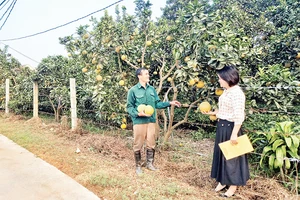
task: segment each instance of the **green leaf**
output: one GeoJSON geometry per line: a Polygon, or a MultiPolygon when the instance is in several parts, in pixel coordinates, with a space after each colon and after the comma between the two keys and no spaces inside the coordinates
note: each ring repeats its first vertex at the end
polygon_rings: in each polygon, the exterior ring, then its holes
{"type": "Polygon", "coordinates": [[[285,159],[284,161],[285,163],[285,167],[286,169],[290,169],[291,165],[290,160],[289,159],[285,159]]]}
{"type": "Polygon", "coordinates": [[[279,167],[279,163],[277,159],[275,159],[274,162],[274,168],[277,169],[279,167]]]}
{"type": "Polygon", "coordinates": [[[273,149],[269,146],[265,146],[262,153],[263,155],[270,151],[271,150],[273,149]]]}
{"type": "Polygon", "coordinates": [[[292,138],[293,143],[296,149],[297,148],[299,147],[299,138],[297,136],[293,135],[289,136],[292,138]]]}
{"type": "Polygon", "coordinates": [[[275,141],[272,146],[272,150],[275,151],[280,145],[284,144],[284,140],[280,139],[279,139],[275,141]]]}
{"type": "Polygon", "coordinates": [[[286,137],[284,138],[286,143],[288,147],[289,149],[292,143],[292,139],[290,137],[286,137]]]}
{"type": "Polygon", "coordinates": [[[286,145],[282,145],[281,147],[283,155],[283,157],[286,157],[286,145]]]}
{"type": "Polygon", "coordinates": [[[269,166],[271,170],[273,169],[274,165],[275,158],[275,154],[271,154],[269,157],[269,166]]]}
{"type": "Polygon", "coordinates": [[[270,144],[274,143],[273,142],[278,140],[279,138],[278,134],[274,133],[273,135],[272,133],[272,136],[269,141],[270,144]]]}
{"type": "Polygon", "coordinates": [[[291,133],[292,129],[292,125],[295,123],[291,121],[286,121],[284,127],[284,133],[291,133]]]}
{"type": "Polygon", "coordinates": [[[283,158],[284,160],[283,152],[281,148],[277,148],[276,151],[276,159],[278,163],[278,167],[282,168],[283,164],[283,158]]]}
{"type": "Polygon", "coordinates": [[[299,159],[299,155],[297,155],[297,153],[292,152],[294,151],[288,150],[287,149],[287,153],[293,158],[299,159]]]}

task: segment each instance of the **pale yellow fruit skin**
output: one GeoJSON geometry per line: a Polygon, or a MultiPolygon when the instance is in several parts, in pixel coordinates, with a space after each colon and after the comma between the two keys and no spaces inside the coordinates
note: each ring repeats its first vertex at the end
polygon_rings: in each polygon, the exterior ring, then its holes
{"type": "Polygon", "coordinates": [[[202,102],[199,107],[200,111],[203,112],[209,112],[211,109],[211,105],[207,102],[202,102]]]}
{"type": "Polygon", "coordinates": [[[97,81],[102,81],[102,79],[103,79],[101,75],[97,75],[96,78],[97,81]]]}
{"type": "Polygon", "coordinates": [[[120,86],[124,86],[125,84],[124,80],[120,80],[119,83],[120,86]]]}
{"type": "Polygon", "coordinates": [[[148,105],[145,107],[145,112],[144,110],[145,114],[147,114],[152,115],[154,112],[154,108],[152,106],[148,105]]]}
{"type": "Polygon", "coordinates": [[[219,96],[223,94],[223,90],[219,88],[215,90],[215,94],[219,96]]]}
{"type": "Polygon", "coordinates": [[[87,68],[83,68],[82,71],[84,73],[85,73],[89,70],[87,68]]]}
{"type": "Polygon", "coordinates": [[[214,115],[210,115],[209,117],[211,121],[213,121],[217,120],[217,117],[214,115]]]}
{"type": "Polygon", "coordinates": [[[144,111],[146,106],[145,104],[140,104],[137,109],[139,113],[144,111]]]}
{"type": "Polygon", "coordinates": [[[150,41],[146,41],[146,46],[151,46],[152,44],[152,42],[150,41]]]}
{"type": "Polygon", "coordinates": [[[205,85],[206,84],[202,81],[199,81],[196,86],[198,88],[203,88],[205,85]]]}

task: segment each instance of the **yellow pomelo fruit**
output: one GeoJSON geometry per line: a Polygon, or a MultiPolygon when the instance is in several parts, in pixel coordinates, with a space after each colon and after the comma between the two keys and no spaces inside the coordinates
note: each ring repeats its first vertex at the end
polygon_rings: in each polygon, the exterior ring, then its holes
{"type": "Polygon", "coordinates": [[[154,71],[153,74],[156,75],[158,74],[157,71],[154,71]]]}
{"type": "Polygon", "coordinates": [[[115,48],[115,50],[118,54],[119,53],[122,47],[118,46],[115,48]]]}
{"type": "Polygon", "coordinates": [[[85,51],[84,49],[82,52],[82,55],[86,55],[87,53],[86,49],[85,51]]]}
{"type": "Polygon", "coordinates": [[[87,68],[83,68],[82,71],[84,73],[85,73],[89,70],[87,68]]]}
{"type": "Polygon", "coordinates": [[[146,41],[146,46],[151,46],[152,44],[152,42],[150,41],[146,41]]]}
{"type": "Polygon", "coordinates": [[[172,36],[167,36],[166,39],[168,41],[172,40],[173,39],[172,36]]]}
{"type": "Polygon", "coordinates": [[[98,71],[99,70],[103,68],[102,64],[98,64],[97,67],[98,71]]]}
{"type": "Polygon", "coordinates": [[[195,84],[195,80],[194,79],[190,79],[192,80],[189,80],[189,85],[192,86],[195,84]]]}
{"type": "Polygon", "coordinates": [[[209,102],[202,102],[199,106],[199,110],[202,112],[209,112],[211,110],[211,106],[209,102]]]}
{"type": "Polygon", "coordinates": [[[89,38],[89,34],[87,33],[83,35],[84,40],[85,39],[88,39],[89,38]]]}
{"type": "Polygon", "coordinates": [[[190,61],[190,57],[188,56],[184,58],[185,63],[186,62],[190,61]]]}
{"type": "Polygon", "coordinates": [[[127,122],[126,118],[123,118],[122,121],[122,123],[126,123],[127,122]]]}
{"type": "Polygon", "coordinates": [[[124,86],[125,85],[125,81],[124,80],[120,80],[119,83],[120,86],[124,86]]]}
{"type": "Polygon", "coordinates": [[[97,62],[98,61],[94,58],[92,61],[92,64],[96,64],[97,62]]]}
{"type": "Polygon", "coordinates": [[[101,75],[97,75],[96,78],[97,81],[102,81],[102,76],[101,75]]]}
{"type": "Polygon", "coordinates": [[[170,77],[168,77],[167,81],[170,82],[172,81],[172,78],[170,77]]]}
{"type": "Polygon", "coordinates": [[[123,123],[122,125],[121,123],[121,129],[126,129],[127,125],[123,123]]]}
{"type": "Polygon", "coordinates": [[[217,117],[214,115],[210,115],[209,118],[212,122],[213,121],[217,120],[217,117]]]}
{"type": "Polygon", "coordinates": [[[145,108],[145,112],[144,110],[145,114],[153,115],[152,114],[154,113],[154,109],[151,105],[147,105],[145,108]]]}
{"type": "Polygon", "coordinates": [[[121,58],[123,61],[127,60],[127,56],[126,55],[122,55],[121,58]]]}
{"type": "Polygon", "coordinates": [[[206,84],[202,81],[199,81],[196,86],[198,88],[203,88],[205,85],[206,84]]]}
{"type": "Polygon", "coordinates": [[[146,106],[145,104],[140,104],[137,109],[139,113],[144,111],[146,106]]]}
{"type": "Polygon", "coordinates": [[[223,90],[219,88],[218,87],[215,91],[215,94],[219,96],[223,94],[223,90]]]}
{"type": "Polygon", "coordinates": [[[102,71],[100,69],[96,69],[95,72],[97,74],[98,74],[102,71]]]}

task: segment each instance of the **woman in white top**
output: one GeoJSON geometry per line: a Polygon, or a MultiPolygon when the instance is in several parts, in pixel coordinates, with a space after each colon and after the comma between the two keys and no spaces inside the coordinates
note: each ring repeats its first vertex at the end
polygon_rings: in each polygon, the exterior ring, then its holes
{"type": "Polygon", "coordinates": [[[218,119],[214,149],[211,177],[217,179],[215,180],[219,183],[215,189],[216,193],[222,190],[227,186],[229,186],[228,190],[223,194],[220,195],[223,197],[229,197],[233,196],[238,186],[245,185],[250,176],[247,157],[244,155],[228,160],[226,160],[219,147],[219,143],[230,140],[233,145],[237,143],[237,137],[241,135],[241,127],[245,117],[245,95],[238,85],[239,79],[239,74],[235,67],[231,66],[226,66],[216,72],[219,78],[220,86],[224,88],[223,94],[219,97],[218,108],[217,110],[208,112],[202,114],[216,115],[218,119]]]}

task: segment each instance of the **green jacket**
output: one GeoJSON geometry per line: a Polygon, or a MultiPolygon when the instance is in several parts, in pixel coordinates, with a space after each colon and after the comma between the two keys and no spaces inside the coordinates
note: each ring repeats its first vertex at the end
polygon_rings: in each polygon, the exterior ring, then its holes
{"type": "Polygon", "coordinates": [[[156,121],[156,109],[160,109],[165,108],[170,106],[170,102],[161,102],[154,87],[147,84],[145,89],[140,83],[139,83],[134,86],[128,91],[127,100],[127,111],[131,117],[133,122],[133,125],[138,124],[155,123],[156,121]],[[138,116],[138,114],[137,107],[141,104],[150,105],[154,108],[154,112],[152,116],[150,117],[142,117],[138,116]]]}

